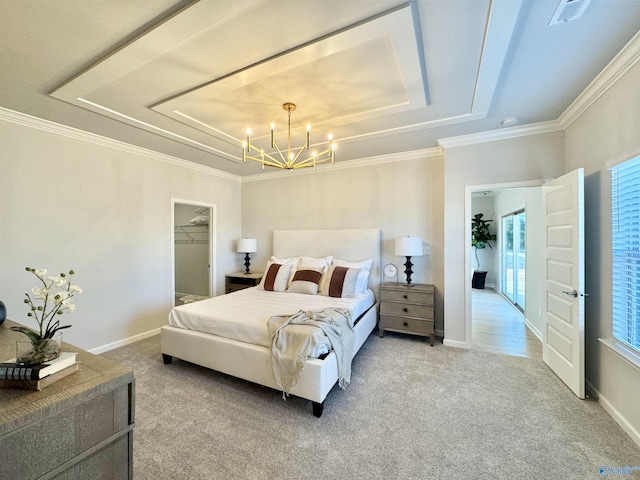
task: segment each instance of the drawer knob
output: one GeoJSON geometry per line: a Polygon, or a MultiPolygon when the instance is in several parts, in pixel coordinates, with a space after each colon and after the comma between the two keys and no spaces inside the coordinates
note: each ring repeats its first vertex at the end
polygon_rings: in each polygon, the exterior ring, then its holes
{"type": "Polygon", "coordinates": [[[408,296],[407,295],[403,295],[404,300],[405,299],[408,299],[408,296]]]}
{"type": "Polygon", "coordinates": [[[403,325],[406,327],[408,327],[408,322],[403,322],[403,325]]]}
{"type": "Polygon", "coordinates": [[[404,307],[406,308],[403,308],[403,310],[406,314],[408,312],[408,308],[404,307]]]}

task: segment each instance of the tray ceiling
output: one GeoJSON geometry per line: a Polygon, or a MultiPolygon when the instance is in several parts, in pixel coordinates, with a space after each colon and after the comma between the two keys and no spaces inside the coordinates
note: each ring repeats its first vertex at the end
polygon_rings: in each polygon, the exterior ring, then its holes
{"type": "Polygon", "coordinates": [[[110,54],[50,93],[53,97],[194,147],[230,162],[241,163],[240,145],[247,127],[252,127],[255,143],[266,139],[270,122],[276,122],[276,135],[286,134],[286,114],[280,105],[291,101],[299,107],[292,115],[293,135],[302,135],[305,124],[312,124],[312,144],[325,142],[327,132],[335,135],[339,157],[342,146],[376,136],[475,120],[485,116],[492,100],[521,4],[519,0],[477,0],[456,11],[456,25],[447,24],[447,35],[439,35],[437,23],[426,35],[422,17],[439,14],[440,4],[429,4],[423,13],[417,1],[398,5],[381,1],[368,3],[335,1],[306,3],[303,13],[294,0],[244,1],[194,2],[110,54]],[[464,65],[451,60],[465,58],[464,65]],[[477,18],[487,19],[480,26],[477,18]]]}
{"type": "Polygon", "coordinates": [[[515,117],[515,128],[504,134],[528,131],[528,125],[555,122],[640,29],[640,3],[636,0],[591,0],[580,19],[549,25],[560,0],[160,0],[149,2],[122,0],[66,0],[62,2],[22,1],[0,3],[0,60],[0,103],[1,107],[236,175],[261,173],[260,164],[241,162],[241,142],[247,127],[252,127],[252,142],[266,146],[269,123],[275,122],[278,144],[286,133],[286,114],[280,105],[291,101],[299,107],[291,114],[295,136],[306,122],[312,123],[311,144],[321,144],[329,131],[336,138],[338,163],[437,147],[438,140],[505,129],[504,118],[515,117]]]}

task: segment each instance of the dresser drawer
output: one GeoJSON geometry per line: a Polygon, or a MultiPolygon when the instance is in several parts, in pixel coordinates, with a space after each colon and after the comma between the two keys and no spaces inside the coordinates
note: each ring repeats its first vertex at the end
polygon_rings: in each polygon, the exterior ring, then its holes
{"type": "Polygon", "coordinates": [[[429,291],[420,291],[408,288],[401,291],[397,290],[393,290],[381,289],[381,301],[386,301],[406,303],[416,303],[428,305],[434,305],[434,295],[433,290],[429,291]]]}
{"type": "Polygon", "coordinates": [[[432,336],[434,331],[434,324],[433,320],[423,320],[412,318],[407,318],[383,315],[381,313],[379,328],[382,330],[391,330],[405,332],[419,335],[432,336]]]}
{"type": "Polygon", "coordinates": [[[415,318],[433,320],[433,306],[429,305],[412,304],[404,303],[397,303],[386,301],[380,302],[380,313],[383,314],[393,315],[405,317],[413,317],[415,318]]]}

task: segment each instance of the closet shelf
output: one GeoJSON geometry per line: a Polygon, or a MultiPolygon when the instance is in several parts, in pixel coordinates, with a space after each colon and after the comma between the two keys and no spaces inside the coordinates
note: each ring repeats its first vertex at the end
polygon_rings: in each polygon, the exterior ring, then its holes
{"type": "Polygon", "coordinates": [[[183,225],[174,225],[174,240],[175,244],[209,244],[209,229],[208,225],[202,225],[187,224],[183,225]]]}

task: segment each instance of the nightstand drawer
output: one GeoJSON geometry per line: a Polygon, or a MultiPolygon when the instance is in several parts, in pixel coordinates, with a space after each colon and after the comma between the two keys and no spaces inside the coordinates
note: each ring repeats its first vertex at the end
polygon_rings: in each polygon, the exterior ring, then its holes
{"type": "Polygon", "coordinates": [[[388,290],[383,288],[381,291],[381,301],[386,301],[406,303],[416,303],[428,305],[433,305],[434,301],[434,296],[433,291],[421,291],[413,290],[408,288],[402,291],[396,290],[388,290]]]}
{"type": "Polygon", "coordinates": [[[434,324],[433,320],[423,320],[411,318],[390,316],[380,314],[380,328],[383,330],[390,330],[399,331],[421,335],[433,335],[434,329],[434,324]]]}
{"type": "Polygon", "coordinates": [[[405,317],[413,317],[415,318],[433,320],[433,306],[429,305],[424,305],[404,303],[398,303],[383,301],[380,305],[380,313],[383,314],[395,315],[405,317]]]}

